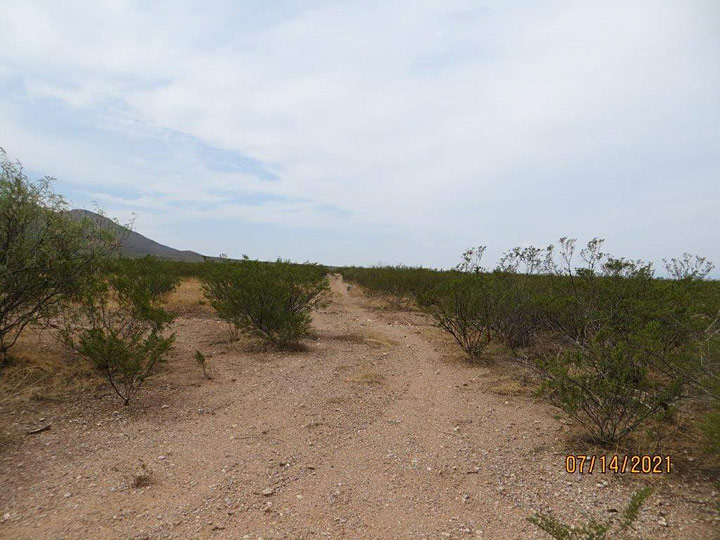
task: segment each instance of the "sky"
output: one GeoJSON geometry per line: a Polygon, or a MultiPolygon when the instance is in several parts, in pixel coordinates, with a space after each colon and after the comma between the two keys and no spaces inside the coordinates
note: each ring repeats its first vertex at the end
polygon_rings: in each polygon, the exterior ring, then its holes
{"type": "Polygon", "coordinates": [[[466,246],[486,245],[489,265],[506,249],[519,245],[547,245],[562,236],[606,239],[606,249],[616,255],[655,261],[689,252],[720,261],[720,2],[710,1],[467,1],[463,0],[303,1],[66,1],[0,0],[0,145],[33,176],[54,175],[57,189],[76,207],[98,207],[124,222],[135,215],[134,229],[162,243],[207,254],[316,261],[334,265],[406,264],[448,268],[456,264],[466,246]]]}

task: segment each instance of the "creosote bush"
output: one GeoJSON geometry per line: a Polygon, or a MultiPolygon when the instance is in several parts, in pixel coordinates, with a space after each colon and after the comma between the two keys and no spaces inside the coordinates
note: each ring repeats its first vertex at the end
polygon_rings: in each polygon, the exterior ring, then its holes
{"type": "MultiPolygon", "coordinates": [[[[473,362],[481,361],[489,341],[504,344],[507,360],[533,367],[542,376],[544,396],[577,422],[593,442],[612,447],[633,432],[667,416],[676,402],[690,394],[720,405],[720,285],[704,279],[714,267],[703,258],[687,255],[664,262],[670,279],[657,278],[651,265],[642,261],[617,258],[603,252],[603,241],[595,238],[578,251],[574,239],[562,238],[558,244],[544,248],[518,247],[506,252],[493,272],[482,267],[483,245],[465,251],[460,264],[450,271],[387,267],[342,269],[343,276],[381,293],[413,295],[421,307],[436,319],[439,326],[452,335],[473,362]]],[[[707,416],[703,424],[710,445],[720,449],[720,413],[707,416]]]]}
{"type": "Polygon", "coordinates": [[[624,438],[648,420],[664,412],[680,397],[686,381],[680,374],[665,372],[674,364],[691,365],[693,361],[691,342],[681,327],[684,314],[672,303],[668,283],[655,280],[649,264],[610,257],[600,251],[602,242],[594,239],[580,254],[586,265],[573,269],[574,241],[562,239],[560,245],[560,265],[551,256],[549,269],[557,277],[551,283],[551,295],[543,314],[548,333],[556,347],[537,356],[536,365],[545,379],[546,395],[552,402],[585,427],[589,438],[600,444],[611,445],[624,438]]]}
{"type": "Polygon", "coordinates": [[[279,260],[273,263],[245,259],[238,262],[208,262],[202,279],[206,296],[221,318],[243,333],[259,338],[266,344],[280,348],[296,347],[301,339],[309,333],[311,320],[311,312],[320,306],[323,300],[323,294],[328,288],[325,268],[317,265],[306,264],[302,265],[279,260]]]}
{"type": "Polygon", "coordinates": [[[492,293],[492,286],[488,277],[481,275],[463,275],[447,281],[423,294],[419,299],[421,306],[434,317],[440,327],[449,333],[456,341],[471,360],[477,362],[481,360],[486,344],[490,341],[492,325],[495,319],[495,299],[492,293]]]}
{"type": "Polygon", "coordinates": [[[60,332],[60,337],[63,342],[82,356],[90,360],[102,377],[106,379],[116,393],[127,406],[158,363],[163,361],[168,353],[174,340],[174,335],[163,335],[173,316],[161,307],[161,300],[174,286],[156,273],[125,272],[101,276],[77,296],[74,304],[67,307],[60,332]]]}

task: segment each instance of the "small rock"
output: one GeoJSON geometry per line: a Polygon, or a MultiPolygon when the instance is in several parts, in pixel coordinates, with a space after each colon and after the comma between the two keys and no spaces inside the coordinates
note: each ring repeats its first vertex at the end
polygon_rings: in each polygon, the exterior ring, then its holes
{"type": "Polygon", "coordinates": [[[269,487],[263,490],[262,493],[265,496],[270,496],[270,495],[274,494],[274,489],[269,487]]]}

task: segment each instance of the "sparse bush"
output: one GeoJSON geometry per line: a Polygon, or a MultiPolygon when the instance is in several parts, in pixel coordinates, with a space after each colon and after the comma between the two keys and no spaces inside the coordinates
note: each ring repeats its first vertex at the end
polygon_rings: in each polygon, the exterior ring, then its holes
{"type": "Polygon", "coordinates": [[[608,525],[591,520],[585,524],[577,527],[564,524],[557,519],[550,515],[538,514],[527,519],[532,523],[555,539],[560,540],[601,540],[605,538],[608,530],[608,525]]]}
{"type": "Polygon", "coordinates": [[[260,339],[267,344],[281,348],[296,346],[301,338],[308,334],[311,321],[311,312],[321,305],[323,293],[328,289],[328,282],[325,277],[326,269],[316,265],[299,265],[279,260],[273,263],[268,263],[246,259],[238,262],[209,263],[203,277],[205,294],[219,316],[240,331],[260,339]]]}
{"type": "Polygon", "coordinates": [[[164,336],[163,332],[174,317],[159,306],[165,287],[153,283],[153,274],[113,274],[105,278],[100,278],[78,296],[74,305],[66,310],[64,322],[60,335],[62,341],[81,355],[89,359],[123,401],[127,405],[153,371],[157,364],[164,360],[174,340],[174,335],[164,336]]]}
{"type": "MultiPolygon", "coordinates": [[[[706,414],[699,424],[705,437],[705,443],[708,451],[720,457],[720,376],[716,375],[702,379],[703,389],[708,400],[711,404],[711,412],[706,414]]],[[[715,338],[715,347],[720,347],[720,339],[715,338]]],[[[718,361],[718,355],[713,360],[718,361]]]]}
{"type": "Polygon", "coordinates": [[[678,329],[678,319],[682,314],[677,305],[670,303],[669,291],[665,284],[653,278],[651,266],[640,261],[631,261],[609,257],[600,251],[602,241],[592,240],[580,254],[586,265],[581,268],[572,268],[574,241],[562,239],[559,265],[551,261],[554,277],[552,295],[545,304],[544,317],[555,346],[538,354],[537,365],[546,379],[545,387],[547,398],[583,426],[592,441],[609,446],[621,440],[651,418],[660,414],[679,398],[686,380],[678,374],[668,375],[662,369],[676,363],[692,362],[691,342],[678,329]]]}
{"type": "Polygon", "coordinates": [[[459,276],[442,284],[421,296],[420,302],[424,309],[433,316],[439,325],[452,336],[472,361],[478,362],[486,345],[490,340],[492,325],[495,319],[496,299],[491,276],[478,274],[459,276]]]}
{"type": "Polygon", "coordinates": [[[64,200],[52,191],[52,178],[47,177],[34,182],[28,179],[19,163],[11,162],[0,147],[1,170],[0,175],[0,368],[5,361],[8,350],[14,345],[23,329],[29,324],[52,317],[69,295],[75,294],[84,286],[84,282],[95,274],[106,259],[113,246],[113,238],[108,232],[99,230],[91,221],[73,219],[64,200]]]}
{"type": "Polygon", "coordinates": [[[203,354],[198,350],[196,350],[193,356],[196,362],[203,372],[203,376],[207,379],[212,379],[211,371],[210,367],[204,354],[203,354]]]}
{"type": "Polygon", "coordinates": [[[529,521],[557,540],[603,540],[607,538],[618,538],[618,534],[630,527],[636,520],[642,506],[652,492],[652,488],[646,487],[634,493],[622,514],[622,519],[614,525],[612,521],[602,523],[592,520],[581,526],[573,526],[567,525],[550,515],[539,513],[528,518],[529,521]],[[613,536],[608,536],[611,531],[613,536]]]}
{"type": "MultiPolygon", "coordinates": [[[[342,268],[343,276],[381,294],[412,296],[450,333],[471,359],[478,360],[489,341],[496,340],[507,347],[507,358],[535,367],[543,377],[546,397],[573,418],[595,442],[608,445],[617,443],[637,429],[648,427],[654,419],[666,418],[678,400],[691,391],[707,401],[720,402],[720,285],[704,280],[713,267],[705,258],[688,255],[665,262],[670,279],[655,278],[651,264],[612,257],[602,251],[603,240],[595,239],[579,252],[581,262],[575,260],[575,240],[565,238],[547,248],[519,247],[506,252],[492,273],[481,267],[482,246],[467,250],[453,272],[403,267],[342,268]]],[[[711,445],[719,438],[720,415],[709,415],[704,425],[711,445]]]]}
{"type": "Polygon", "coordinates": [[[686,253],[681,263],[674,259],[667,263],[669,272],[677,277],[671,283],[675,297],[674,302],[686,309],[690,316],[683,318],[682,335],[688,335],[694,345],[692,354],[693,362],[675,362],[670,366],[669,373],[678,373],[687,380],[698,397],[710,407],[711,412],[700,420],[700,426],[705,435],[708,450],[720,456],[720,287],[718,283],[703,280],[712,265],[700,257],[692,258],[686,253]]]}
{"type": "Polygon", "coordinates": [[[482,265],[482,259],[486,250],[487,246],[475,246],[467,249],[462,255],[462,261],[454,269],[459,272],[476,274],[485,273],[486,269],[482,265]]]}

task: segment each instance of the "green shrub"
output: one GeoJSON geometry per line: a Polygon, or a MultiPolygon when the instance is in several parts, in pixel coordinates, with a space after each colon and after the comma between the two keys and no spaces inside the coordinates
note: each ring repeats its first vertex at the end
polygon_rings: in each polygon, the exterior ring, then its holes
{"type": "Polygon", "coordinates": [[[19,163],[9,161],[4,151],[0,149],[0,368],[5,361],[8,350],[13,346],[24,328],[29,324],[52,317],[69,295],[76,294],[104,263],[114,245],[112,236],[106,231],[99,231],[90,220],[78,220],[71,218],[66,202],[52,191],[52,177],[33,182],[26,177],[19,163]]]}
{"type": "Polygon", "coordinates": [[[581,526],[570,526],[563,523],[551,515],[539,513],[528,518],[529,521],[557,540],[602,540],[608,538],[608,534],[613,531],[613,539],[618,538],[618,534],[631,526],[636,520],[642,506],[652,492],[652,488],[646,487],[634,493],[622,514],[621,520],[615,525],[610,521],[602,523],[592,520],[581,526]]]}
{"type": "Polygon", "coordinates": [[[602,241],[592,240],[580,254],[586,265],[578,269],[571,267],[575,241],[562,239],[561,244],[561,265],[553,265],[552,293],[544,303],[543,317],[554,346],[538,351],[536,363],[546,380],[545,387],[547,397],[583,427],[591,440],[607,446],[618,442],[650,419],[663,413],[679,398],[687,380],[678,373],[668,371],[675,364],[689,364],[693,362],[693,352],[689,337],[682,327],[688,313],[672,302],[671,290],[664,282],[654,279],[651,266],[640,261],[631,261],[609,257],[600,251],[602,241]]]}
{"type": "MultiPolygon", "coordinates": [[[[709,376],[702,380],[702,389],[705,390],[705,395],[711,403],[711,412],[706,414],[699,424],[705,437],[705,443],[708,451],[716,455],[720,456],[720,378],[716,373],[712,376],[709,376]]],[[[720,346],[720,340],[715,336],[715,347],[720,346]]],[[[713,359],[716,363],[720,357],[716,356],[713,359]]]]}
{"type": "Polygon", "coordinates": [[[142,258],[135,259],[123,258],[114,261],[110,271],[119,279],[127,278],[133,280],[136,288],[141,289],[149,300],[156,300],[166,296],[177,288],[184,273],[175,266],[178,265],[200,265],[196,263],[189,263],[169,261],[164,261],[148,255],[142,258]]]}
{"type": "Polygon", "coordinates": [[[166,358],[174,340],[174,335],[166,336],[162,334],[174,317],[159,306],[165,286],[155,283],[153,274],[112,274],[108,276],[101,276],[78,296],[74,305],[67,308],[60,336],[63,342],[85,358],[89,359],[127,406],[157,365],[166,358]]]}
{"type": "Polygon", "coordinates": [[[555,539],[560,540],[600,540],[604,539],[609,528],[607,524],[602,524],[592,520],[581,526],[575,527],[564,524],[552,516],[543,514],[538,514],[527,519],[532,523],[555,539]]]}
{"type": "Polygon", "coordinates": [[[421,296],[420,301],[422,307],[435,318],[439,326],[452,336],[472,361],[479,361],[487,343],[491,340],[491,328],[495,320],[497,299],[492,276],[480,274],[474,275],[470,274],[456,277],[441,284],[421,296]]]}
{"type": "MultiPolygon", "coordinates": [[[[718,407],[720,398],[720,283],[706,280],[713,265],[701,257],[687,255],[664,262],[670,279],[655,278],[651,264],[612,257],[602,251],[603,241],[595,238],[579,251],[581,262],[577,264],[574,240],[565,238],[547,248],[519,247],[506,252],[492,274],[481,267],[484,246],[468,249],[453,272],[404,267],[341,268],[343,276],[371,291],[396,297],[414,297],[459,344],[472,360],[478,360],[489,341],[496,339],[507,347],[510,358],[536,367],[543,378],[547,398],[578,422],[592,441],[612,445],[655,419],[665,418],[676,402],[689,392],[718,407]]],[[[711,413],[702,424],[710,447],[720,450],[720,414],[711,413]]]]}
{"type": "Polygon", "coordinates": [[[449,277],[455,277],[457,272],[442,272],[424,268],[404,266],[378,266],[369,268],[353,267],[342,268],[340,271],[345,279],[356,283],[365,287],[368,292],[380,294],[396,300],[399,305],[402,301],[415,299],[449,277]]]}
{"type": "Polygon", "coordinates": [[[328,282],[325,277],[326,269],[316,265],[300,265],[278,260],[274,264],[246,259],[239,262],[208,263],[203,277],[205,294],[221,318],[240,331],[259,338],[268,345],[282,348],[296,346],[301,338],[308,334],[311,321],[311,312],[321,305],[323,293],[328,289],[328,282]]]}
{"type": "MultiPolygon", "coordinates": [[[[650,264],[612,257],[602,251],[603,240],[593,239],[579,252],[580,263],[576,261],[575,240],[565,238],[547,248],[519,247],[506,252],[493,272],[488,272],[480,265],[484,247],[468,249],[453,272],[404,267],[341,268],[342,276],[372,291],[397,297],[413,297],[450,334],[472,360],[478,360],[489,341],[496,339],[507,347],[509,358],[537,368],[545,382],[546,397],[578,422],[595,442],[612,445],[656,418],[664,418],[677,400],[690,391],[706,400],[720,402],[720,285],[704,279],[713,266],[704,259],[688,255],[666,262],[670,279],[657,279],[650,264]]],[[[716,416],[710,415],[705,430],[711,440],[715,431],[716,416]]]]}

